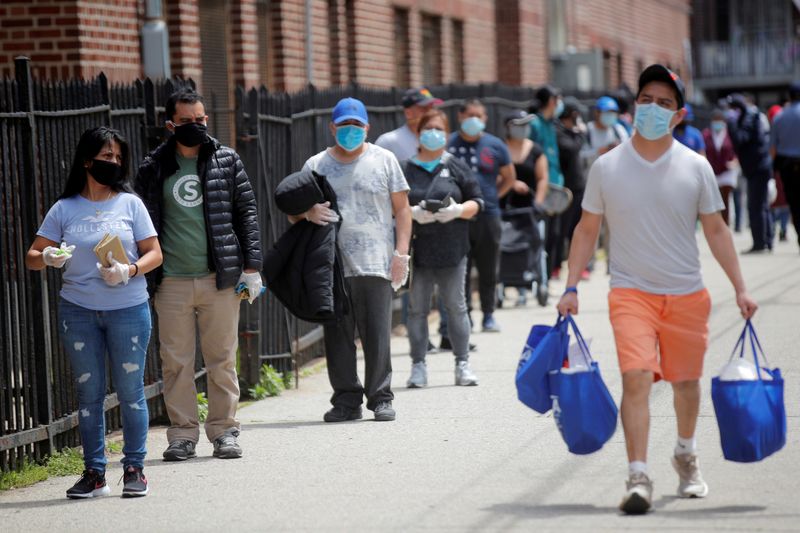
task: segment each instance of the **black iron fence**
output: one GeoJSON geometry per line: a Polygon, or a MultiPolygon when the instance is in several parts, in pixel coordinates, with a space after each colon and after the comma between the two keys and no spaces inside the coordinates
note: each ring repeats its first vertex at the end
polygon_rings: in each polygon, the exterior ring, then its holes
{"type": "MultiPolygon", "coordinates": [[[[45,214],[61,192],[80,133],[91,126],[108,125],[123,131],[131,145],[133,166],[164,138],[164,101],[175,88],[192,81],[168,80],[154,83],[150,79],[123,85],[110,85],[102,74],[94,80],[43,82],[31,78],[28,59],[17,59],[15,79],[0,80],[0,203],[0,298],[0,470],[19,468],[25,458],[39,459],[57,449],[78,444],[76,401],[69,364],[60,344],[55,311],[61,276],[50,268],[38,273],[26,270],[23,258],[45,214]]],[[[294,94],[270,93],[263,88],[236,92],[234,145],[242,157],[256,192],[264,247],[270,247],[288,226],[288,220],[274,208],[272,192],[282,177],[300,168],[306,159],[332,143],[328,129],[332,107],[343,96],[356,96],[365,102],[370,114],[370,140],[404,122],[399,90],[367,88],[355,85],[321,90],[311,87],[294,94]]],[[[274,298],[266,297],[251,306],[243,303],[240,324],[240,375],[246,385],[257,381],[259,366],[266,361],[284,372],[322,353],[322,328],[294,319],[274,298]]],[[[430,87],[455,125],[457,106],[467,97],[481,97],[489,111],[488,130],[498,132],[502,115],[514,108],[525,108],[532,103],[533,89],[487,84],[482,85],[430,87]]],[[[152,417],[164,416],[155,328],[147,357],[146,390],[152,417]]],[[[109,387],[106,405],[108,431],[120,428],[120,416],[113,388],[109,387]]],[[[207,101],[212,129],[215,115],[231,110],[214,110],[212,94],[207,101]]],[[[202,359],[197,357],[197,374],[202,389],[202,359]]]]}

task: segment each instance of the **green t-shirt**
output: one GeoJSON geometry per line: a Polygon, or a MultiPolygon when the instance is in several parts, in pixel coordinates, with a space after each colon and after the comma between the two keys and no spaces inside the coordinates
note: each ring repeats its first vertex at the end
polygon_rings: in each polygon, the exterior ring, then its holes
{"type": "Polygon", "coordinates": [[[208,244],[204,214],[202,185],[197,170],[197,158],[184,158],[176,153],[176,158],[179,168],[177,172],[165,180],[163,187],[163,228],[161,236],[164,275],[175,277],[200,277],[208,274],[208,244]]]}

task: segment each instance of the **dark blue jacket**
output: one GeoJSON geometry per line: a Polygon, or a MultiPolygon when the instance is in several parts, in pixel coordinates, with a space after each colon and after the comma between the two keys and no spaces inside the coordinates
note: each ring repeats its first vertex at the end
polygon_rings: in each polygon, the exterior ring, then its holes
{"type": "Polygon", "coordinates": [[[755,110],[744,107],[739,118],[730,122],[728,128],[735,152],[740,163],[745,178],[752,178],[770,173],[771,167],[771,159],[769,153],[769,142],[768,133],[764,131],[759,113],[755,110]]]}

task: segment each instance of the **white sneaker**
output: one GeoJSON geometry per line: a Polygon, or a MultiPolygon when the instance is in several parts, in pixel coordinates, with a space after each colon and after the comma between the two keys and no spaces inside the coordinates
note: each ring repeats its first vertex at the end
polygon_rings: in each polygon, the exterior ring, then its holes
{"type": "Polygon", "coordinates": [[[478,379],[471,369],[468,361],[457,361],[455,369],[455,384],[458,386],[474,386],[478,385],[478,379]]]}
{"type": "Polygon", "coordinates": [[[421,388],[427,386],[427,368],[425,362],[412,363],[411,374],[407,382],[407,388],[421,388]]]}
{"type": "Polygon", "coordinates": [[[630,475],[629,479],[626,483],[626,493],[619,507],[625,514],[645,514],[652,508],[652,500],[653,484],[649,477],[644,472],[636,472],[630,475]]]}
{"type": "Polygon", "coordinates": [[[671,460],[673,466],[679,476],[679,485],[677,493],[682,498],[702,498],[708,495],[709,489],[700,472],[698,459],[696,454],[689,453],[689,454],[674,455],[671,460]]]}

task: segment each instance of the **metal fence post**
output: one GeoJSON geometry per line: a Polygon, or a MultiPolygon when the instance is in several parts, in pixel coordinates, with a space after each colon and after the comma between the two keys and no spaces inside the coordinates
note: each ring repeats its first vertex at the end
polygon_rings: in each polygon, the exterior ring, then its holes
{"type": "MultiPolygon", "coordinates": [[[[47,283],[44,271],[38,272],[28,271],[26,275],[32,295],[31,302],[38,302],[40,309],[27,309],[26,316],[28,323],[24,325],[28,338],[27,343],[30,354],[36,354],[34,360],[36,381],[32,398],[38,424],[49,426],[53,420],[53,394],[51,378],[52,357],[47,297],[47,283]]],[[[26,179],[22,179],[23,217],[22,232],[24,243],[16,243],[20,248],[21,257],[23,248],[33,242],[36,230],[40,223],[38,209],[41,197],[41,184],[36,162],[36,119],[34,113],[33,81],[30,68],[30,59],[23,56],[15,58],[15,75],[17,83],[20,110],[28,114],[28,120],[21,129],[24,148],[21,155],[22,167],[26,179]]],[[[45,450],[40,443],[38,456],[54,451],[53,433],[49,432],[45,450]]]]}

